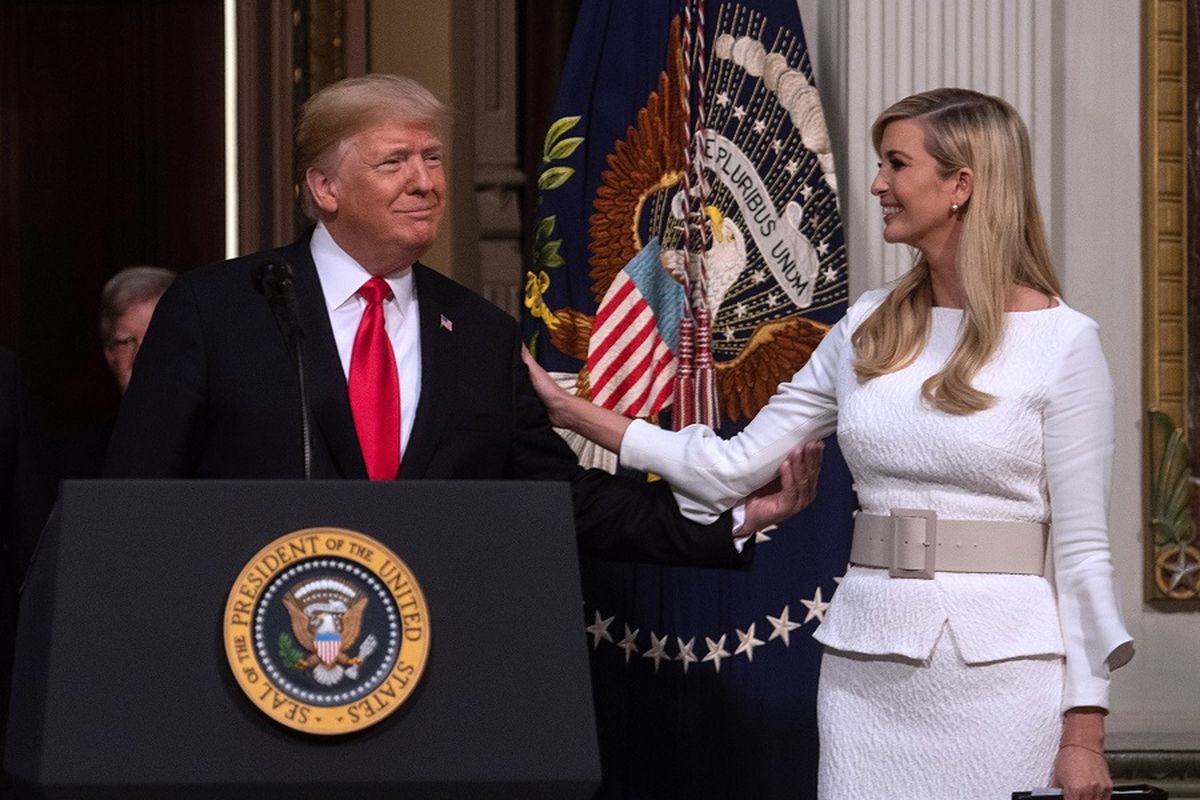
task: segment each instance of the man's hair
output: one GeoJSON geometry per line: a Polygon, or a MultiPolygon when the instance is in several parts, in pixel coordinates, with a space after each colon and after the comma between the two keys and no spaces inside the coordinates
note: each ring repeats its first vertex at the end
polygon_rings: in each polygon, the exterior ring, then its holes
{"type": "Polygon", "coordinates": [[[131,306],[143,302],[160,298],[176,277],[174,272],[165,268],[150,266],[133,266],[121,270],[108,280],[101,292],[99,323],[101,341],[106,343],[111,337],[118,318],[131,306]]]}
{"type": "Polygon", "coordinates": [[[399,121],[404,123],[428,126],[440,137],[449,120],[449,110],[430,91],[413,79],[402,76],[376,73],[342,80],[324,88],[309,98],[302,108],[295,132],[295,161],[303,211],[310,219],[317,220],[317,207],[304,179],[308,169],[315,166],[332,168],[340,154],[341,146],[351,137],[385,121],[399,121]]]}

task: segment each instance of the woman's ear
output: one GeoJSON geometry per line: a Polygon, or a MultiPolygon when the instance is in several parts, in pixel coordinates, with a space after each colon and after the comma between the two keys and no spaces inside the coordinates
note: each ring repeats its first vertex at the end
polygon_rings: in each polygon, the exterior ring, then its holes
{"type": "Polygon", "coordinates": [[[972,196],[973,190],[973,170],[968,167],[962,167],[957,170],[955,176],[955,183],[952,193],[954,203],[961,207],[965,206],[972,196]]]}

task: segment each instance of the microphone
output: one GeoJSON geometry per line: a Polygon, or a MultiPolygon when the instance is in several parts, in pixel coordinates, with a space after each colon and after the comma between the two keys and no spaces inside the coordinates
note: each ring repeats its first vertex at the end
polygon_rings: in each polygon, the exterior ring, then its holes
{"type": "Polygon", "coordinates": [[[298,304],[295,293],[294,274],[290,265],[283,261],[269,258],[255,269],[255,283],[259,290],[265,294],[271,309],[289,341],[300,338],[302,334],[299,318],[298,304]]]}
{"type": "Polygon", "coordinates": [[[299,387],[303,457],[303,475],[306,480],[311,479],[312,446],[303,356],[303,334],[295,288],[294,272],[287,262],[272,256],[266,256],[263,262],[254,269],[254,279],[256,288],[265,295],[271,310],[294,356],[299,387]]]}

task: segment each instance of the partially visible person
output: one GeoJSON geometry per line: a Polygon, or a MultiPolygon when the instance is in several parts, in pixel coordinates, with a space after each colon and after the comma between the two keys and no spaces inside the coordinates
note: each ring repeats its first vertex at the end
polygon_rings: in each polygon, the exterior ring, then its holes
{"type": "MultiPolygon", "coordinates": [[[[128,386],[136,357],[158,301],[177,276],[172,270],[153,266],[132,266],[120,270],[107,281],[101,292],[98,322],[101,348],[119,394],[123,396],[128,386]]],[[[93,479],[101,477],[115,418],[58,437],[55,448],[56,479],[93,479]]]]}
{"type": "MultiPolygon", "coordinates": [[[[7,350],[0,350],[0,766],[3,762],[17,618],[19,591],[50,507],[49,496],[37,456],[36,437],[16,356],[7,350]]],[[[0,787],[8,782],[0,780],[0,787]]]]}
{"type": "MultiPolygon", "coordinates": [[[[437,235],[447,196],[442,129],[449,114],[441,102],[415,80],[391,75],[370,75],[336,82],[308,99],[296,124],[296,149],[303,208],[315,224],[290,246],[190,271],[174,282],[157,307],[120,411],[104,471],[112,478],[321,478],[325,479],[558,480],[571,484],[579,548],[601,557],[737,568],[748,564],[752,546],[738,550],[730,514],[700,526],[682,517],[668,487],[581,468],[567,445],[550,427],[521,359],[521,341],[516,321],[479,296],[419,262],[437,235]],[[288,264],[304,345],[305,384],[311,419],[310,450],[301,435],[300,388],[289,340],[268,299],[268,266],[288,264]]],[[[781,487],[746,502],[746,533],[812,496],[781,487]]],[[[797,474],[780,476],[798,486],[819,467],[819,449],[797,452],[797,474]]]]}
{"type": "Polygon", "coordinates": [[[826,646],[817,694],[820,743],[819,796],[824,800],[891,797],[996,800],[1021,789],[1060,785],[1067,800],[1108,800],[1111,783],[1103,750],[1110,673],[1134,654],[1117,601],[1106,519],[1114,438],[1114,391],[1094,321],[1066,305],[1050,260],[1034,188],[1028,134],[1015,109],[1000,99],[964,89],[939,89],[905,98],[882,112],[872,129],[881,164],[871,189],[881,204],[885,240],[914,248],[917,264],[891,288],[866,292],[827,335],[807,363],[735,438],[724,440],[700,425],[675,433],[613,414],[558,389],[546,373],[529,367],[553,421],[620,453],[623,464],[660,474],[672,484],[684,513],[703,523],[769,477],[796,442],[837,433],[860,499],[849,568],[814,636],[826,646]],[[1050,534],[1054,584],[1042,575],[1050,534]]]}
{"type": "Polygon", "coordinates": [[[134,266],[120,270],[105,285],[101,294],[99,329],[105,357],[122,396],[127,389],[136,356],[158,301],[175,279],[175,273],[168,269],[151,266],[134,266]]]}

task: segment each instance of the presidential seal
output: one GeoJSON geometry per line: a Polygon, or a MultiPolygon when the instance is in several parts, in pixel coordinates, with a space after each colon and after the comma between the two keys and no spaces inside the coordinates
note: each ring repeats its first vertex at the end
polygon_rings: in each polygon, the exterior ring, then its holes
{"type": "Polygon", "coordinates": [[[357,532],[333,528],[309,528],[281,536],[258,552],[240,573],[229,594],[224,617],[224,641],[229,664],[242,690],[261,711],[283,725],[312,734],[341,734],[361,729],[381,721],[408,699],[420,678],[429,653],[430,627],[425,599],[411,571],[394,553],[374,539],[357,532]]]}

